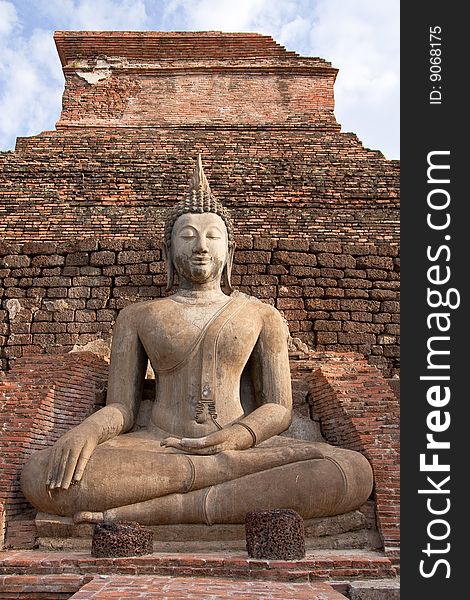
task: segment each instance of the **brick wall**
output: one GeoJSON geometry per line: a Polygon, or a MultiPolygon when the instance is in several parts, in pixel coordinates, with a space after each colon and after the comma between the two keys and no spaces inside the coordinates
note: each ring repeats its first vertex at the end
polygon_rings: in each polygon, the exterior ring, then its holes
{"type": "MultiPolygon", "coordinates": [[[[78,424],[104,402],[104,393],[107,377],[107,364],[91,352],[56,356],[36,356],[18,360],[13,371],[0,379],[0,468],[2,475],[0,482],[0,513],[4,512],[4,526],[31,508],[21,492],[19,482],[21,468],[32,453],[53,444],[62,434],[78,424]]],[[[0,533],[0,547],[5,533],[4,528],[0,533]]]]}
{"type": "Polygon", "coordinates": [[[116,32],[94,33],[56,32],[55,39],[66,80],[62,113],[57,127],[84,126],[154,126],[222,123],[226,125],[304,123],[327,120],[334,124],[333,86],[337,71],[327,62],[319,58],[306,58],[287,51],[270,37],[258,34],[137,32],[121,34],[116,32]]]}
{"type": "MultiPolygon", "coordinates": [[[[242,291],[268,301],[281,310],[288,322],[291,334],[319,350],[358,351],[367,356],[370,364],[378,366],[388,378],[399,371],[399,261],[397,245],[346,245],[335,242],[323,243],[300,240],[238,236],[232,284],[242,291]]],[[[163,296],[166,283],[165,266],[161,256],[160,240],[154,238],[141,240],[87,239],[75,242],[33,242],[22,244],[0,243],[0,339],[2,367],[6,368],[11,360],[33,352],[61,353],[98,339],[109,340],[118,311],[129,303],[163,296]]]]}
{"type": "Polygon", "coordinates": [[[377,526],[384,542],[385,550],[394,553],[400,546],[400,466],[399,404],[394,393],[375,368],[368,365],[362,357],[354,354],[332,353],[312,355],[309,362],[299,363],[298,371],[312,370],[310,377],[305,373],[310,385],[309,402],[313,405],[320,420],[322,431],[327,441],[335,445],[348,448],[363,453],[371,463],[374,474],[374,489],[373,494],[376,508],[377,526]],[[314,361],[318,361],[318,369],[313,368],[314,361]]]}
{"type": "Polygon", "coordinates": [[[207,127],[130,129],[100,128],[83,128],[50,132],[18,140],[16,152],[0,153],[0,239],[25,241],[48,240],[67,241],[79,236],[114,236],[122,238],[141,238],[160,234],[165,210],[185,195],[197,152],[202,152],[204,167],[214,193],[232,212],[239,234],[272,237],[305,238],[316,241],[330,240],[368,244],[399,242],[399,166],[397,161],[386,161],[380,153],[364,149],[354,134],[340,133],[337,124],[333,131],[315,125],[310,127],[207,127]]]}

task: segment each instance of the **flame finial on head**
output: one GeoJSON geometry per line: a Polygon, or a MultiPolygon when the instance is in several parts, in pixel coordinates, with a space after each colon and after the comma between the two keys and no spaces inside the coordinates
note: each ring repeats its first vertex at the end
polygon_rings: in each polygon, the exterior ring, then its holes
{"type": "Polygon", "coordinates": [[[189,191],[192,192],[205,193],[211,195],[209,183],[203,169],[201,154],[199,152],[198,156],[193,174],[190,180],[189,191]]]}

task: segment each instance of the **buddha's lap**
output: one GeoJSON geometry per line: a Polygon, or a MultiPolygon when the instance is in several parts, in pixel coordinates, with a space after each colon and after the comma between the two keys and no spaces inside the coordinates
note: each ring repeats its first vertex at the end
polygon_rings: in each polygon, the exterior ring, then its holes
{"type": "Polygon", "coordinates": [[[155,439],[145,431],[122,435],[99,446],[95,450],[85,470],[82,481],[66,490],[46,491],[45,480],[51,449],[41,451],[32,456],[29,467],[24,469],[23,484],[27,497],[38,508],[46,512],[71,515],[80,510],[100,510],[142,502],[174,493],[184,493],[237,479],[244,476],[255,477],[269,472],[274,486],[282,485],[287,468],[291,474],[298,470],[309,477],[312,483],[321,481],[323,488],[327,479],[344,480],[346,487],[360,472],[371,468],[363,456],[355,452],[321,443],[312,443],[281,436],[276,436],[254,448],[241,451],[227,451],[208,456],[188,455],[173,449],[160,446],[160,439],[155,439]]]}

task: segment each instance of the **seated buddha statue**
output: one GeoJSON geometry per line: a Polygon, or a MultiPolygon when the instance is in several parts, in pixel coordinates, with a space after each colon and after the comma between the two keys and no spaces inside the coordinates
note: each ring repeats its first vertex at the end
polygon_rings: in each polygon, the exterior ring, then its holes
{"type": "Polygon", "coordinates": [[[199,157],[187,196],[172,208],[165,224],[164,252],[168,271],[168,290],[172,289],[177,278],[176,292],[163,298],[135,303],[120,311],[113,332],[106,405],[62,436],[53,446],[33,454],[22,470],[21,485],[26,498],[40,511],[73,518],[77,522],[132,520],[145,525],[243,523],[247,512],[256,509],[292,508],[305,518],[338,515],[360,507],[371,494],[373,479],[370,465],[363,455],[322,442],[310,442],[279,435],[289,427],[292,415],[292,398],[288,350],[288,332],[285,320],[274,307],[255,298],[231,290],[230,276],[234,252],[234,229],[227,211],[211,192],[199,157]],[[149,360],[157,376],[156,395],[148,424],[138,430],[135,425],[149,360]],[[223,279],[231,295],[222,292],[223,279]]]}

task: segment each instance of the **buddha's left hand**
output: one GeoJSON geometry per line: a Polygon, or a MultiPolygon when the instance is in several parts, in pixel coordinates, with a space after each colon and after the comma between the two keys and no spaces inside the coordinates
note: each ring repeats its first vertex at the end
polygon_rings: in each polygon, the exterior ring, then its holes
{"type": "Polygon", "coordinates": [[[227,427],[221,430],[199,438],[184,438],[168,437],[161,442],[162,446],[175,448],[182,451],[190,454],[207,455],[216,454],[226,450],[242,450],[251,447],[253,443],[252,437],[247,430],[241,427],[227,427]]]}

